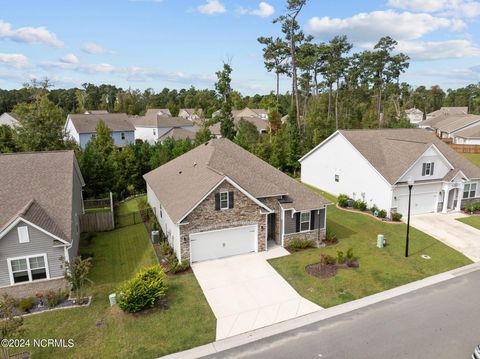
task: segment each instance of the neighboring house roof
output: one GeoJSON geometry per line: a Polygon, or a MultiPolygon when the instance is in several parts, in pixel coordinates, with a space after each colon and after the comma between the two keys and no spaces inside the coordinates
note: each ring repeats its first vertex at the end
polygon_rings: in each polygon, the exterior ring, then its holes
{"type": "Polygon", "coordinates": [[[102,114],[106,114],[110,113],[106,110],[88,110],[84,113],[87,114],[91,114],[96,115],[102,114]]]}
{"type": "Polygon", "coordinates": [[[103,121],[108,128],[113,132],[124,132],[135,131],[135,128],[128,116],[124,113],[110,113],[106,114],[71,114],[68,116],[72,122],[76,130],[79,134],[84,133],[96,133],[96,128],[99,122],[103,121]]]}
{"type": "Polygon", "coordinates": [[[73,179],[76,174],[80,177],[80,182],[84,185],[73,151],[57,151],[55,152],[44,152],[5,154],[0,155],[0,167],[2,171],[0,178],[0,233],[10,224],[18,218],[22,218],[42,228],[52,234],[67,241],[71,241],[72,225],[73,191],[73,179]]]}
{"type": "Polygon", "coordinates": [[[462,130],[459,131],[455,133],[455,137],[470,138],[474,139],[473,138],[477,139],[480,138],[480,124],[479,126],[475,126],[462,130]]]}
{"type": "Polygon", "coordinates": [[[235,117],[257,117],[261,118],[263,116],[267,116],[267,111],[264,109],[251,109],[247,107],[242,110],[236,111],[232,111],[232,115],[235,117]]]}
{"type": "Polygon", "coordinates": [[[444,114],[424,121],[421,123],[423,127],[429,127],[438,130],[442,132],[451,133],[464,128],[473,124],[480,121],[480,116],[476,115],[463,114],[457,115],[459,114],[444,114]]]}
{"type": "Polygon", "coordinates": [[[297,211],[324,208],[329,202],[300,183],[227,139],[213,139],[143,176],[152,189],[172,220],[176,223],[183,219],[206,195],[227,178],[229,178],[256,199],[284,195],[286,199],[280,203],[285,208],[293,208],[297,211]]]}
{"type": "Polygon", "coordinates": [[[193,126],[192,121],[181,117],[172,117],[168,115],[163,114],[159,115],[155,113],[150,113],[143,116],[136,117],[133,121],[135,127],[142,127],[163,128],[186,127],[193,126]]]}
{"type": "Polygon", "coordinates": [[[189,109],[181,109],[180,112],[184,111],[185,112],[190,116],[196,115],[198,116],[202,116],[203,112],[203,110],[201,109],[197,109],[191,108],[189,109]]]}
{"type": "Polygon", "coordinates": [[[12,112],[4,112],[4,113],[0,115],[0,125],[4,125],[13,126],[13,127],[19,125],[19,120],[17,115],[12,112]]]}
{"type": "Polygon", "coordinates": [[[147,109],[145,116],[149,116],[147,117],[161,115],[171,116],[171,113],[169,109],[147,109]]]}
{"type": "MultiPolygon", "coordinates": [[[[242,119],[251,123],[254,124],[259,132],[269,131],[268,130],[269,123],[268,122],[257,117],[234,117],[234,125],[238,125],[239,121],[242,119]]],[[[210,130],[213,135],[220,135],[221,124],[222,123],[218,122],[210,126],[210,130]]]]}
{"type": "Polygon", "coordinates": [[[440,109],[427,114],[427,118],[433,118],[438,116],[447,115],[463,115],[468,114],[468,107],[441,107],[440,109]]]}
{"type": "Polygon", "coordinates": [[[7,112],[7,114],[13,118],[18,121],[19,119],[17,115],[15,113],[11,112],[7,112]]]}
{"type": "Polygon", "coordinates": [[[197,131],[189,130],[182,128],[173,128],[167,132],[159,138],[160,142],[168,138],[170,138],[176,140],[188,140],[186,139],[194,140],[196,136],[197,131]]]}
{"type": "Polygon", "coordinates": [[[420,110],[416,108],[413,108],[405,110],[405,112],[407,115],[410,114],[423,115],[423,112],[420,110]]]}
{"type": "MultiPolygon", "coordinates": [[[[396,184],[399,180],[416,161],[433,145],[437,148],[454,168],[445,176],[444,180],[451,180],[460,170],[470,179],[480,179],[480,168],[476,166],[452,149],[446,144],[431,133],[422,129],[375,129],[373,130],[343,130],[337,131],[334,135],[340,134],[348,140],[373,167],[391,184],[396,184]]],[[[325,143],[325,141],[303,157],[300,161],[304,159],[325,143]]]]}

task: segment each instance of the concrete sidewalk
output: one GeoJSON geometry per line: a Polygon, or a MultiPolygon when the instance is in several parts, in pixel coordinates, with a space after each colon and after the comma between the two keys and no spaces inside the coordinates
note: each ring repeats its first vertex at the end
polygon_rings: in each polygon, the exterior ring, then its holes
{"type": "Polygon", "coordinates": [[[181,352],[161,357],[165,359],[192,359],[214,354],[278,334],[302,327],[306,325],[310,324],[374,304],[426,287],[479,270],[480,270],[480,263],[475,263],[470,265],[452,270],[395,288],[363,298],[293,319],[229,338],[211,343],[181,352]]]}

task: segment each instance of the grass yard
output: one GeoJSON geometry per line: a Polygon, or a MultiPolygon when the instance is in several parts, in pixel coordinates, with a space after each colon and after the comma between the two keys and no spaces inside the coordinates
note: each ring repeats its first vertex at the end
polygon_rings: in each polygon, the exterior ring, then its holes
{"type": "Polygon", "coordinates": [[[139,201],[142,199],[146,199],[146,195],[142,195],[142,196],[137,197],[121,203],[115,208],[116,214],[117,215],[125,215],[133,212],[137,212],[140,210],[139,205],[139,201]]]}
{"type": "Polygon", "coordinates": [[[457,220],[471,226],[480,230],[480,216],[469,216],[471,217],[459,218],[457,220]]]}
{"type": "MultiPolygon", "coordinates": [[[[410,232],[410,258],[404,258],[406,224],[387,224],[362,214],[343,211],[332,205],[327,209],[327,229],[335,234],[339,240],[338,244],[321,249],[312,249],[295,253],[285,257],[269,260],[270,264],[304,297],[324,307],[329,307],[373,294],[439,273],[469,264],[470,260],[458,252],[413,227],[410,232]],[[355,256],[358,256],[360,268],[356,269],[340,269],[335,277],[321,279],[311,276],[305,272],[305,266],[319,262],[320,252],[336,256],[337,251],[341,250],[346,252],[349,248],[353,248],[355,256]],[[384,234],[387,242],[387,247],[381,250],[376,247],[376,234],[384,234]],[[432,259],[426,260],[421,258],[420,254],[428,254],[432,259]]],[[[335,198],[322,192],[317,191],[333,202],[335,198]]]]}
{"type": "Polygon", "coordinates": [[[99,233],[90,245],[82,244],[81,251],[94,253],[94,264],[90,277],[93,282],[88,291],[94,296],[91,307],[51,312],[25,318],[25,338],[73,338],[76,344],[72,349],[30,348],[34,358],[57,358],[61,357],[72,358],[152,358],[204,344],[215,340],[216,320],[193,274],[180,275],[169,277],[168,301],[170,309],[166,311],[159,309],[152,309],[136,315],[125,314],[117,307],[110,307],[108,297],[122,282],[130,278],[143,267],[158,263],[143,223],[104,233],[99,233]]]}
{"type": "Polygon", "coordinates": [[[480,167],[480,154],[474,154],[464,153],[463,155],[472,162],[479,167],[480,167]]]}

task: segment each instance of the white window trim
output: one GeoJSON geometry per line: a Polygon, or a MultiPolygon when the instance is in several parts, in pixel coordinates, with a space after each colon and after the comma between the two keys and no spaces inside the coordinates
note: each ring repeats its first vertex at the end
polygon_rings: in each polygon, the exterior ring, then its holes
{"type": "Polygon", "coordinates": [[[464,185],[464,189],[462,195],[462,199],[468,199],[477,198],[478,184],[475,182],[471,183],[468,183],[464,185]],[[472,185],[476,186],[475,187],[475,191],[474,196],[471,196],[472,189],[472,185]],[[465,192],[469,193],[467,197],[464,197],[465,192]],[[466,190],[466,189],[468,185],[468,190],[466,190]]]}
{"type": "Polygon", "coordinates": [[[299,233],[307,232],[311,231],[311,215],[310,211],[303,211],[305,212],[300,212],[300,225],[298,234],[299,233]],[[302,223],[307,223],[306,221],[304,221],[302,222],[302,214],[308,214],[308,225],[308,229],[306,230],[302,230],[302,223]]]}
{"type": "Polygon", "coordinates": [[[229,192],[227,191],[223,191],[219,193],[220,205],[220,210],[224,210],[229,209],[229,192]],[[222,194],[226,194],[226,207],[222,207],[222,194]]]}
{"type": "Polygon", "coordinates": [[[432,164],[434,164],[434,162],[424,162],[425,166],[425,176],[424,174],[425,178],[427,176],[433,176],[432,169],[432,164]]]}
{"type": "Polygon", "coordinates": [[[47,255],[46,253],[40,253],[42,254],[37,254],[33,255],[16,257],[7,258],[8,269],[10,281],[11,285],[17,285],[34,282],[31,277],[31,272],[29,259],[31,258],[43,256],[45,265],[46,274],[46,278],[42,280],[49,279],[50,279],[49,266],[48,262],[47,255]],[[14,281],[13,274],[11,266],[11,261],[15,260],[19,260],[20,259],[26,259],[27,265],[27,269],[29,278],[29,282],[25,282],[15,283],[14,281]]]}
{"type": "Polygon", "coordinates": [[[30,241],[28,226],[18,226],[17,229],[18,239],[19,243],[29,243],[30,241]],[[24,236],[21,235],[21,231],[24,231],[24,236]],[[26,240],[22,240],[23,237],[26,240]]]}

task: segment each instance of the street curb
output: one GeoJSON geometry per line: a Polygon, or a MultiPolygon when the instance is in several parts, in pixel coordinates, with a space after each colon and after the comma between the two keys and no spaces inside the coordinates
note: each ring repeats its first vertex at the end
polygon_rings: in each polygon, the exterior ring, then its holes
{"type": "Polygon", "coordinates": [[[413,282],[366,297],[312,313],[248,332],[180,352],[161,357],[163,359],[195,359],[214,354],[237,347],[262,339],[289,331],[359,309],[423,288],[431,286],[475,271],[480,270],[480,263],[475,263],[452,270],[448,272],[442,273],[413,282]]]}

